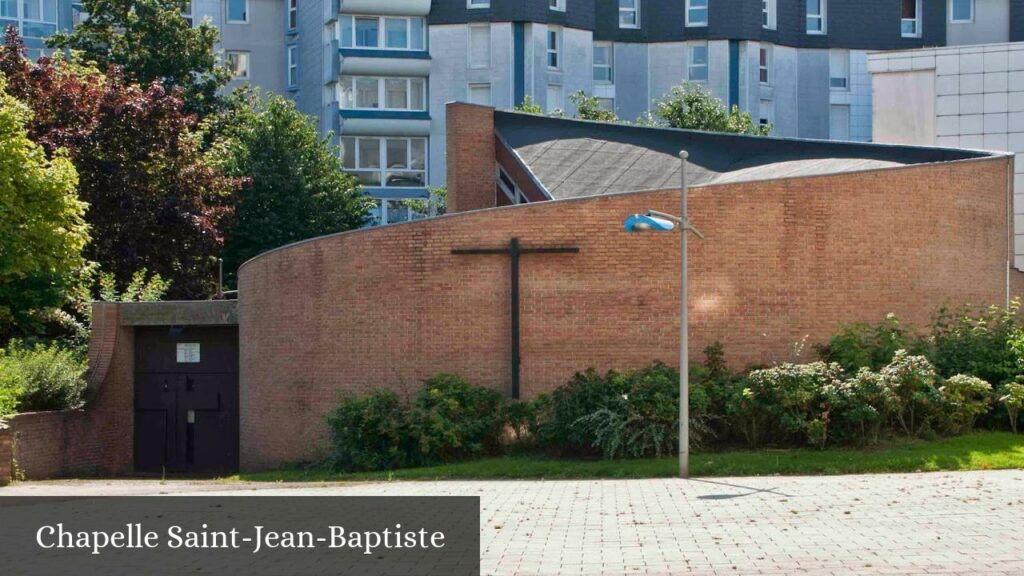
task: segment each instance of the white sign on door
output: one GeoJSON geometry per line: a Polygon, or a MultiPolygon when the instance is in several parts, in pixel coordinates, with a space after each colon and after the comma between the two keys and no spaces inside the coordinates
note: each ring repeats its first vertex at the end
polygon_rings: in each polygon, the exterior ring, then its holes
{"type": "Polygon", "coordinates": [[[177,343],[177,363],[200,363],[200,343],[177,343]]]}

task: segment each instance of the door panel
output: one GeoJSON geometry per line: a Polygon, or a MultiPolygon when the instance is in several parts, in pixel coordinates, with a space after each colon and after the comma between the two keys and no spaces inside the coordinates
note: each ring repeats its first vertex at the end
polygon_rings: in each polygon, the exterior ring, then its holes
{"type": "Polygon", "coordinates": [[[238,411],[237,328],[144,327],[136,329],[135,424],[135,455],[136,471],[146,473],[184,473],[196,475],[224,474],[236,471],[238,466],[238,411]]]}

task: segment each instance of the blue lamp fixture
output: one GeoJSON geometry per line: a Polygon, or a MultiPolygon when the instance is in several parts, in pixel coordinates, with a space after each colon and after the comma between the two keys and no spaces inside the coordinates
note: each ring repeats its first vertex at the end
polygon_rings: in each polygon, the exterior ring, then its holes
{"type": "Polygon", "coordinates": [[[675,223],[666,219],[653,216],[649,214],[635,214],[628,217],[625,223],[625,232],[655,231],[668,232],[675,229],[675,223]]]}

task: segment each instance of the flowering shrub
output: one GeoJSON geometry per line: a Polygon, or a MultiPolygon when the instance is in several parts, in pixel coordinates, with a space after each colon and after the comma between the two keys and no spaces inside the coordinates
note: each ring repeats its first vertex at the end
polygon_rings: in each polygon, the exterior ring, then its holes
{"type": "Polygon", "coordinates": [[[924,356],[909,355],[905,350],[898,350],[891,363],[880,370],[881,383],[889,389],[896,401],[894,414],[904,433],[909,436],[917,435],[927,429],[935,416],[939,413],[942,399],[936,386],[937,375],[933,366],[924,356]]]}
{"type": "Polygon", "coordinates": [[[842,368],[836,363],[815,362],[810,364],[782,364],[778,366],[753,372],[748,376],[747,386],[737,399],[740,403],[735,413],[746,415],[749,420],[748,440],[754,447],[762,441],[778,443],[787,443],[803,437],[815,445],[824,446],[828,435],[828,424],[836,401],[837,387],[843,376],[842,368]]]}
{"type": "Polygon", "coordinates": [[[1024,408],[1024,384],[1018,382],[1006,383],[1000,390],[999,393],[998,403],[1005,407],[1008,414],[1011,429],[1014,433],[1018,432],[1018,419],[1022,408],[1024,408]]]}
{"type": "Polygon", "coordinates": [[[947,421],[947,430],[953,433],[966,433],[972,430],[978,417],[987,412],[991,404],[992,388],[988,382],[976,377],[961,374],[951,377],[940,387],[939,391],[946,403],[943,413],[947,421]]]}

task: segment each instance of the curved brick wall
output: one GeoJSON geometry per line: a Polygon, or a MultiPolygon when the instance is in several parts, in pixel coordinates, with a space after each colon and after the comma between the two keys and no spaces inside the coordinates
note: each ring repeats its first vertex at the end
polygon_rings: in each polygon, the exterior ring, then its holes
{"type": "MultiPolygon", "coordinates": [[[[389,387],[405,392],[440,370],[458,373],[479,384],[509,389],[509,258],[502,256],[452,256],[452,247],[504,246],[513,235],[525,246],[579,245],[579,255],[525,255],[522,261],[522,379],[525,398],[550,390],[582,368],[636,367],[657,358],[672,363],[678,355],[678,241],[674,235],[623,233],[624,216],[649,209],[677,212],[678,192],[660,191],[542,203],[475,212],[321,238],[270,252],[246,264],[240,271],[241,415],[242,466],[250,470],[319,457],[326,447],[324,418],[341,391],[389,387]]],[[[719,339],[735,365],[793,359],[794,344],[806,341],[805,356],[843,321],[874,321],[893,311],[910,324],[925,324],[939,303],[1002,303],[1006,296],[1008,159],[997,158],[839,175],[696,188],[691,190],[691,216],[708,238],[691,244],[691,349],[696,359],[707,344],[719,339]]]]}

